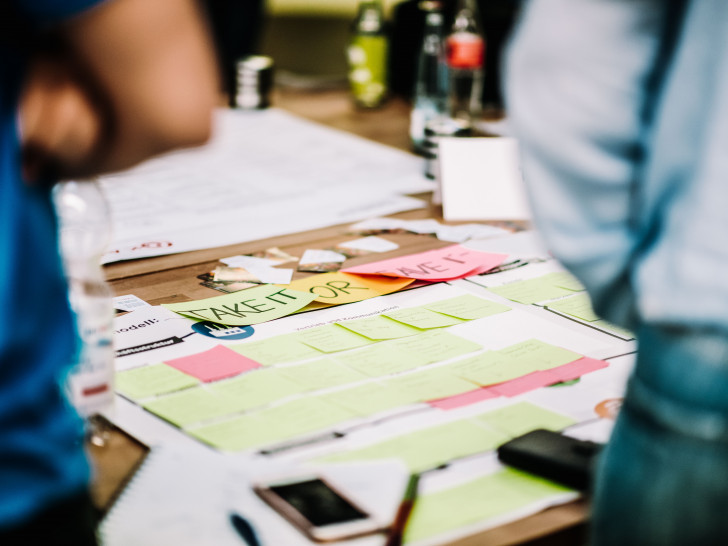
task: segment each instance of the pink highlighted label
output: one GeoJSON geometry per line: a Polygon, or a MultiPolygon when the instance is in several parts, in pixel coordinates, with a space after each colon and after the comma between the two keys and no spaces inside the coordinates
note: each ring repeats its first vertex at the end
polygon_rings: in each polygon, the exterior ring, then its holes
{"type": "Polygon", "coordinates": [[[204,382],[210,382],[234,376],[246,371],[261,367],[259,363],[236,352],[222,345],[218,345],[212,349],[197,354],[168,361],[165,363],[204,382]]]}

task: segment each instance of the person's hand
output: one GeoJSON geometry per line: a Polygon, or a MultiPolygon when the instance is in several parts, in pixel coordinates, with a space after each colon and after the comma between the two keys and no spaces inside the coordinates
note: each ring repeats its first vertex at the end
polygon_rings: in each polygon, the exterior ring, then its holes
{"type": "Polygon", "coordinates": [[[65,64],[56,60],[42,58],[35,61],[30,67],[21,98],[19,115],[24,179],[30,184],[47,177],[83,175],[84,166],[90,163],[100,144],[102,136],[102,122],[99,113],[88,92],[65,64]]]}

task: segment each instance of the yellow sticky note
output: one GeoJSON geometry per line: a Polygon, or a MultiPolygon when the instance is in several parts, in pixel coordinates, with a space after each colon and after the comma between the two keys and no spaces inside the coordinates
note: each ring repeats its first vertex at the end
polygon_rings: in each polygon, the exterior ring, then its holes
{"type": "Polygon", "coordinates": [[[239,401],[218,395],[205,389],[199,388],[188,389],[161,397],[143,404],[145,409],[174,424],[183,428],[187,426],[242,411],[239,401]]]}
{"type": "Polygon", "coordinates": [[[548,308],[558,312],[573,316],[580,319],[590,322],[598,321],[600,319],[593,310],[591,301],[586,293],[581,293],[568,298],[561,299],[548,304],[548,308]]]}
{"type": "Polygon", "coordinates": [[[392,342],[383,342],[355,351],[349,352],[335,356],[336,360],[368,376],[375,377],[387,375],[416,368],[428,364],[428,358],[424,355],[400,348],[392,342]]]}
{"type": "Polygon", "coordinates": [[[581,354],[559,347],[544,342],[534,338],[500,349],[498,352],[516,360],[532,363],[539,370],[546,370],[566,364],[582,358],[581,354]]]}
{"type": "Polygon", "coordinates": [[[402,391],[417,401],[425,401],[439,399],[464,393],[479,388],[476,384],[451,373],[445,368],[440,367],[432,369],[420,370],[395,377],[382,382],[386,385],[402,391]]]}
{"type": "Polygon", "coordinates": [[[351,303],[394,292],[403,288],[414,282],[414,279],[397,278],[374,275],[363,276],[341,272],[330,272],[310,276],[294,281],[288,285],[291,289],[312,294],[318,302],[333,304],[351,303]]]}
{"type": "Polygon", "coordinates": [[[453,373],[465,379],[472,381],[481,386],[487,386],[518,378],[538,370],[537,365],[528,361],[520,361],[495,351],[487,351],[478,355],[449,364],[446,368],[453,373]]]}
{"type": "Polygon", "coordinates": [[[451,316],[447,316],[428,309],[423,306],[419,307],[400,309],[385,313],[386,316],[400,322],[417,328],[424,329],[442,328],[465,322],[462,320],[451,316]]]}
{"type": "Polygon", "coordinates": [[[306,387],[312,390],[317,390],[362,381],[368,379],[368,377],[359,372],[344,366],[331,359],[322,359],[293,366],[287,366],[279,369],[281,374],[289,379],[306,387]]]}
{"type": "Polygon", "coordinates": [[[254,447],[262,446],[275,441],[277,437],[267,428],[267,424],[257,414],[245,414],[224,421],[188,430],[188,434],[220,450],[232,452],[240,451],[254,447]]]}
{"type": "Polygon", "coordinates": [[[422,330],[397,321],[382,315],[376,315],[376,316],[353,320],[349,320],[338,323],[340,326],[373,340],[380,340],[395,339],[405,337],[422,333],[422,330]]]}
{"type": "Polygon", "coordinates": [[[542,428],[555,431],[559,431],[576,423],[575,419],[546,409],[528,402],[520,402],[515,404],[480,414],[471,418],[475,422],[482,423],[512,438],[516,437],[536,429],[542,428]]]}
{"type": "Polygon", "coordinates": [[[368,416],[416,402],[416,398],[403,391],[378,383],[367,383],[361,385],[327,394],[320,395],[321,399],[351,411],[360,416],[368,416]]]}
{"type": "Polygon", "coordinates": [[[307,330],[303,330],[297,333],[297,339],[303,343],[325,353],[332,353],[351,349],[374,343],[374,341],[340,326],[335,324],[312,328],[307,330]]]}
{"type": "Polygon", "coordinates": [[[163,363],[118,372],[115,377],[116,390],[123,395],[135,400],[168,393],[197,385],[199,381],[195,378],[163,363]]]}
{"type": "Polygon", "coordinates": [[[265,322],[291,314],[307,305],[314,299],[315,295],[309,293],[271,285],[260,286],[221,296],[188,302],[172,304],[163,304],[164,307],[182,315],[198,320],[204,320],[227,325],[245,326],[265,322]]]}
{"type": "Polygon", "coordinates": [[[307,386],[293,381],[280,372],[280,369],[259,369],[229,380],[217,383],[207,388],[214,394],[236,400],[239,408],[246,410],[271,403],[292,395],[307,391],[307,386]]]}
{"type": "Polygon", "coordinates": [[[505,305],[472,295],[468,294],[426,305],[427,309],[450,316],[466,320],[473,320],[504,312],[512,309],[505,305]]]}
{"type": "Polygon", "coordinates": [[[538,278],[514,282],[496,287],[488,287],[489,290],[507,299],[525,304],[530,304],[553,299],[573,294],[573,291],[561,287],[553,284],[541,277],[538,278]]]}
{"type": "Polygon", "coordinates": [[[407,352],[423,357],[428,364],[445,360],[480,350],[483,347],[476,343],[442,330],[432,330],[416,336],[396,340],[392,342],[394,346],[407,352]]]}
{"type": "Polygon", "coordinates": [[[512,469],[507,469],[448,489],[422,495],[418,498],[406,530],[404,540],[407,543],[434,537],[442,533],[487,520],[528,505],[548,497],[569,493],[567,489],[552,483],[512,469]]]}
{"type": "Polygon", "coordinates": [[[398,458],[404,462],[412,473],[418,473],[438,466],[454,459],[492,450],[502,443],[508,440],[508,437],[498,432],[483,427],[472,421],[462,420],[399,435],[395,437],[364,448],[322,457],[316,462],[345,462],[363,460],[398,458]]]}
{"type": "Polygon", "coordinates": [[[312,347],[301,342],[298,338],[296,334],[286,334],[258,341],[244,343],[228,346],[233,350],[256,361],[265,366],[270,366],[270,365],[309,359],[322,356],[322,352],[317,350],[312,347]]]}
{"type": "Polygon", "coordinates": [[[554,285],[573,291],[577,292],[585,290],[585,288],[581,282],[569,272],[564,271],[546,274],[541,277],[540,278],[554,285]]]}

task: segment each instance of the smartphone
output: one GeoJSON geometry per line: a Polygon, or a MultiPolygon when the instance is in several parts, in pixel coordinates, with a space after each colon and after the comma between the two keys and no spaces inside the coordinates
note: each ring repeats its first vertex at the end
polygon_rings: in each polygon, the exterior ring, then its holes
{"type": "Polygon", "coordinates": [[[375,533],[385,530],[389,524],[378,521],[375,517],[349,498],[326,479],[320,476],[298,476],[289,478],[284,478],[254,485],[254,492],[291,523],[314,541],[323,542],[345,539],[375,533]]]}

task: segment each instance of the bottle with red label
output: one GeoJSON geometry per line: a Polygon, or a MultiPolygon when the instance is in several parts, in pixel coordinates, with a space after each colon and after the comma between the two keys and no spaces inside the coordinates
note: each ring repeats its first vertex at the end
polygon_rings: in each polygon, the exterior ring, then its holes
{"type": "Polygon", "coordinates": [[[476,0],[459,0],[451,31],[446,40],[446,52],[449,78],[448,105],[450,117],[465,122],[470,125],[479,117],[482,109],[482,96],[484,73],[485,45],[485,38],[480,21],[476,0]]]}

